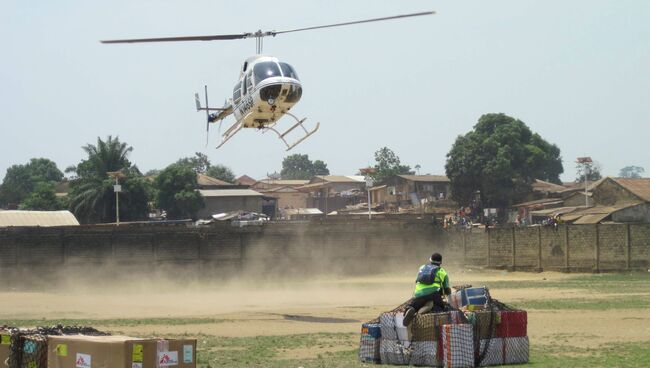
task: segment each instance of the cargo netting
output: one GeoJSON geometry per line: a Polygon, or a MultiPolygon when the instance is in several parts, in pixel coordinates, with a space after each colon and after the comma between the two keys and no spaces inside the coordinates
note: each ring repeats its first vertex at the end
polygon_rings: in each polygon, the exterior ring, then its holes
{"type": "MultiPolygon", "coordinates": [[[[527,316],[526,311],[516,309],[491,297],[487,287],[483,287],[484,291],[484,305],[458,308],[448,305],[445,312],[417,313],[408,327],[403,326],[403,317],[409,301],[390,311],[381,313],[379,317],[363,324],[359,353],[360,361],[371,363],[441,367],[467,367],[527,363],[529,353],[529,341],[527,335],[527,316]]],[[[458,289],[471,288],[471,284],[458,289]]]]}
{"type": "Polygon", "coordinates": [[[106,336],[110,334],[91,327],[83,326],[70,326],[56,325],[54,326],[42,326],[32,329],[24,329],[4,327],[0,329],[1,333],[9,336],[10,345],[9,350],[9,357],[6,362],[0,362],[11,368],[47,368],[47,358],[48,350],[47,343],[49,335],[68,335],[79,334],[93,336],[106,336]]]}

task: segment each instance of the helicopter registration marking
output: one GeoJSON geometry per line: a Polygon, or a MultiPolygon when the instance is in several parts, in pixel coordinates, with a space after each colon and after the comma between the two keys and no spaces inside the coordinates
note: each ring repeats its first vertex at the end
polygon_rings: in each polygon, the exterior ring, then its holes
{"type": "Polygon", "coordinates": [[[243,115],[249,111],[253,106],[253,98],[250,96],[247,97],[247,98],[243,100],[239,108],[238,109],[240,114],[243,115]]]}

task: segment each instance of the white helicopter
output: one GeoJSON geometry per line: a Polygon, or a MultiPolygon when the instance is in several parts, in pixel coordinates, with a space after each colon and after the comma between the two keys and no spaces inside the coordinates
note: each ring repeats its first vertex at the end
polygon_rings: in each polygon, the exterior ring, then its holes
{"type": "Polygon", "coordinates": [[[219,121],[219,129],[223,120],[233,113],[236,120],[223,134],[221,142],[216,148],[221,147],[237,133],[244,128],[255,128],[264,132],[271,131],[277,134],[287,147],[287,152],[316,132],[320,126],[320,122],[311,130],[307,130],[303,124],[306,118],[300,119],[288,111],[300,100],[302,93],[302,86],[295,70],[291,65],[275,57],[262,55],[263,38],[280,34],[395,19],[434,14],[433,11],[422,12],[312,27],[279,31],[273,31],[236,34],[136,39],[105,40],[100,42],[106,44],[123,43],[230,40],[252,38],[256,38],[256,55],[248,58],[243,64],[238,81],[235,85],[232,98],[227,99],[222,108],[209,107],[208,102],[207,86],[205,86],[205,107],[201,106],[199,95],[195,93],[196,111],[206,111],[207,119],[206,130],[209,134],[209,124],[219,121]],[[297,122],[282,132],[276,129],[277,121],[285,115],[292,117],[297,122]],[[303,137],[292,143],[288,142],[286,136],[298,127],[303,128],[303,137]]]}

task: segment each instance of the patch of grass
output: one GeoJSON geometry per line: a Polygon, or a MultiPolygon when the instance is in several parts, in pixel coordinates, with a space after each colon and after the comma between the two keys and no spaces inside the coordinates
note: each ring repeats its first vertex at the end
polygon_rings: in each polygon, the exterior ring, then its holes
{"type": "Polygon", "coordinates": [[[501,281],[486,283],[488,287],[492,289],[517,288],[542,288],[575,289],[584,290],[589,292],[613,294],[636,293],[650,293],[650,273],[638,273],[620,273],[584,274],[562,280],[552,281],[543,280],[535,281],[501,281]]]}
{"type": "Polygon", "coordinates": [[[202,335],[198,337],[198,356],[197,361],[201,367],[297,367],[301,366],[310,367],[362,367],[361,363],[357,362],[357,342],[358,335],[353,333],[316,333],[279,336],[265,336],[230,338],[202,335]],[[296,359],[288,359],[284,357],[291,356],[291,350],[298,349],[311,349],[322,352],[312,358],[296,359]]]}
{"type": "Polygon", "coordinates": [[[650,342],[646,342],[619,344],[611,344],[596,348],[581,348],[569,347],[562,345],[538,346],[532,346],[531,353],[530,366],[543,367],[557,367],[588,368],[597,367],[650,367],[650,342]]]}
{"type": "Polygon", "coordinates": [[[0,320],[0,325],[17,326],[23,327],[28,326],[50,326],[60,324],[66,326],[86,326],[121,327],[155,325],[186,325],[203,324],[222,323],[224,320],[212,318],[146,318],[142,319],[22,319],[0,320]]]}
{"type": "Polygon", "coordinates": [[[650,308],[650,296],[631,296],[624,299],[614,298],[582,298],[560,299],[535,299],[515,302],[510,304],[521,309],[564,310],[603,310],[626,309],[646,309],[650,308]]]}

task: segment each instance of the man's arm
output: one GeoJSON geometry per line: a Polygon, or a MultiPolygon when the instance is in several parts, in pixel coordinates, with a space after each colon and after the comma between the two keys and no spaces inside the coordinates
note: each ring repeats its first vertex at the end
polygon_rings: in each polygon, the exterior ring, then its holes
{"type": "Polygon", "coordinates": [[[448,275],[446,275],[443,281],[443,286],[445,296],[446,295],[451,295],[451,289],[449,285],[449,279],[448,275]]]}

